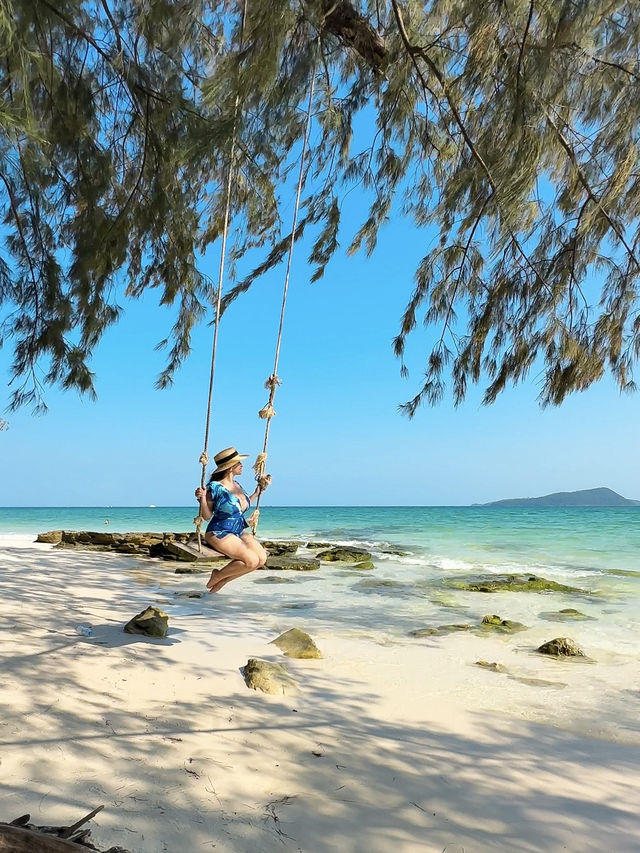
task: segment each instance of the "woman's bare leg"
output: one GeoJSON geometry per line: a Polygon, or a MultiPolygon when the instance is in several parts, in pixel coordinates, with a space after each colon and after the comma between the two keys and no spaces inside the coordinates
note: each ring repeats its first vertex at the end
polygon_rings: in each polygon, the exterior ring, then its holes
{"type": "Polygon", "coordinates": [[[254,568],[249,568],[243,564],[238,568],[228,572],[226,567],[223,569],[217,571],[213,580],[214,583],[208,582],[207,587],[210,593],[214,593],[219,592],[227,583],[255,570],[254,568]]]}
{"type": "Polygon", "coordinates": [[[210,592],[218,592],[227,583],[240,577],[265,564],[268,555],[266,551],[250,532],[244,532],[240,537],[242,541],[254,555],[258,562],[256,566],[248,568],[246,563],[236,560],[226,566],[221,570],[212,572],[212,577],[207,585],[210,592]]]}
{"type": "Polygon", "coordinates": [[[217,592],[224,584],[233,579],[256,569],[260,563],[258,555],[239,537],[232,533],[220,538],[209,533],[205,535],[205,539],[210,546],[220,553],[231,558],[230,562],[221,569],[213,569],[207,585],[208,592],[217,592]]]}
{"type": "Polygon", "coordinates": [[[258,541],[252,533],[248,531],[244,531],[241,535],[242,541],[255,553],[259,560],[258,567],[264,566],[268,557],[268,553],[262,545],[258,541]]]}

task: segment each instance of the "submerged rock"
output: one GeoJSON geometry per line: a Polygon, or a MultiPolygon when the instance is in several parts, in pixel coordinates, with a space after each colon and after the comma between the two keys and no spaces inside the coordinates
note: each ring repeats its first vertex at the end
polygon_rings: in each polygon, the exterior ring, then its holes
{"type": "Polygon", "coordinates": [[[143,611],[131,619],[124,627],[124,632],[131,634],[139,634],[152,637],[166,637],[168,629],[168,614],[154,606],[149,606],[143,611]]]}
{"type": "Polygon", "coordinates": [[[587,657],[584,653],[571,638],[561,637],[550,640],[536,649],[538,653],[550,656],[559,657],[587,657]]]}
{"type": "Polygon", "coordinates": [[[539,614],[540,618],[550,621],[584,621],[593,620],[593,617],[587,615],[574,608],[566,608],[558,611],[544,612],[539,614]]]}
{"type": "Polygon", "coordinates": [[[280,664],[251,658],[241,670],[246,684],[249,688],[276,695],[285,695],[297,692],[297,685],[286,668],[280,664]]]}
{"type": "Polygon", "coordinates": [[[292,578],[288,577],[284,577],[275,575],[271,575],[264,577],[258,577],[254,579],[254,583],[270,584],[274,584],[291,583],[295,582],[292,578]]]}
{"type": "Polygon", "coordinates": [[[640,577],[640,571],[633,570],[615,569],[609,569],[604,572],[609,575],[624,577],[640,577]]]}
{"type": "Polygon", "coordinates": [[[326,549],[334,547],[334,544],[330,542],[322,542],[310,541],[305,543],[305,547],[312,550],[321,549],[326,549]]]}
{"type": "Polygon", "coordinates": [[[288,657],[300,659],[321,659],[323,656],[313,640],[307,633],[297,628],[293,628],[281,635],[271,642],[275,645],[288,657]]]}
{"type": "Polygon", "coordinates": [[[456,589],[489,593],[503,590],[516,592],[529,591],[534,591],[538,592],[549,591],[583,594],[587,591],[578,588],[565,585],[543,578],[532,575],[512,574],[508,575],[491,575],[476,579],[445,579],[445,585],[456,589]]]}
{"type": "Polygon", "coordinates": [[[496,662],[490,662],[483,660],[475,660],[475,665],[488,670],[499,673],[504,673],[508,670],[506,668],[503,664],[496,662]]]}
{"type": "Polygon", "coordinates": [[[350,564],[348,567],[349,569],[358,570],[370,570],[374,569],[374,563],[370,560],[366,560],[364,561],[350,564]]]}
{"type": "Polygon", "coordinates": [[[320,562],[316,559],[305,557],[277,556],[269,556],[264,567],[260,567],[264,570],[277,570],[281,571],[285,570],[294,571],[310,571],[320,569],[320,562]]]}
{"type": "Polygon", "coordinates": [[[182,574],[211,573],[211,564],[206,562],[199,562],[180,562],[173,573],[182,574]]]}
{"type": "Polygon", "coordinates": [[[474,626],[468,624],[452,624],[448,625],[444,625],[427,627],[410,631],[408,635],[417,638],[428,636],[444,636],[455,632],[468,631],[474,626]]]}
{"type": "Polygon", "coordinates": [[[368,551],[361,549],[343,546],[336,546],[317,554],[316,558],[322,561],[329,562],[345,562],[356,563],[372,559],[371,555],[368,551]]]}
{"type": "MultiPolygon", "coordinates": [[[[387,579],[378,579],[368,578],[357,582],[353,585],[353,589],[360,591],[366,594],[373,594],[404,597],[409,597],[415,594],[415,589],[413,585],[403,583],[395,580],[387,579]]],[[[352,575],[352,572],[345,572],[346,575],[352,575]]]]}
{"type": "Polygon", "coordinates": [[[502,619],[499,615],[485,615],[482,620],[481,627],[483,630],[496,631],[503,633],[516,633],[527,629],[527,627],[521,623],[514,621],[502,619]]]}
{"type": "Polygon", "coordinates": [[[427,584],[425,588],[428,593],[431,602],[443,608],[452,609],[462,611],[465,616],[467,612],[461,608],[458,597],[454,594],[446,592],[442,590],[433,590],[427,584]]]}

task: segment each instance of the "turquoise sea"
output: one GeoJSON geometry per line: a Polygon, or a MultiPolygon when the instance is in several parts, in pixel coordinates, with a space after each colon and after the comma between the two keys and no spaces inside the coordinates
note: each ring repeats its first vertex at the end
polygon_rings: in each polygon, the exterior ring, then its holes
{"type": "MultiPolygon", "coordinates": [[[[316,539],[373,546],[394,545],[435,567],[450,571],[458,561],[477,570],[510,570],[567,572],[595,577],[612,570],[640,571],[640,508],[532,508],[448,507],[265,507],[261,509],[260,532],[261,538],[316,539]]],[[[0,534],[33,534],[54,529],[116,531],[120,532],[185,531],[192,529],[193,507],[21,507],[0,509],[0,534]]]]}

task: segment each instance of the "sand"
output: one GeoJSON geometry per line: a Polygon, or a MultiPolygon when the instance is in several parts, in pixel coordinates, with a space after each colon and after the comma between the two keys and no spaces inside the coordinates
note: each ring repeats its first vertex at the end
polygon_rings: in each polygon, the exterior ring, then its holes
{"type": "MultiPolygon", "coordinates": [[[[472,666],[467,638],[453,636],[428,644],[384,644],[335,630],[314,637],[325,659],[292,662],[269,643],[281,628],[305,627],[303,613],[267,618],[242,612],[242,580],[226,589],[239,607],[217,610],[213,599],[191,601],[188,608],[168,605],[173,589],[186,588],[169,565],[80,551],[63,551],[8,537],[0,540],[1,661],[0,758],[0,821],[30,812],[35,823],[70,824],[99,804],[106,807],[91,823],[94,843],[104,849],[117,844],[134,853],[215,851],[257,853],[277,851],[372,853],[487,853],[640,851],[640,747],[630,732],[617,740],[589,737],[499,710],[493,697],[502,677],[472,666]],[[286,663],[300,687],[297,695],[275,697],[247,689],[239,669],[251,656],[286,663]],[[137,611],[157,602],[170,613],[170,636],[163,641],[123,634],[122,627],[137,611]],[[74,626],[87,620],[94,626],[94,639],[77,635],[74,626]]],[[[203,575],[186,581],[193,590],[203,587],[203,575]]],[[[558,691],[549,691],[545,703],[557,702],[558,691]]]]}

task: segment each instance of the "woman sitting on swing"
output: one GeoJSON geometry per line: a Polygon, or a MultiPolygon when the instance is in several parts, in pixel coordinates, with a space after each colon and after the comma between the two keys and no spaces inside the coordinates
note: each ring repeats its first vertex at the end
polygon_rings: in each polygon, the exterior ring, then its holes
{"type": "Polygon", "coordinates": [[[234,479],[243,471],[242,460],[248,457],[238,453],[234,447],[228,447],[214,456],[215,467],[206,488],[198,487],[194,493],[200,504],[200,516],[209,521],[204,538],[207,544],[219,553],[231,558],[231,562],[221,569],[213,569],[206,587],[210,593],[219,592],[225,584],[264,565],[268,555],[249,530],[243,514],[262,491],[259,485],[250,497],[234,479]]]}

